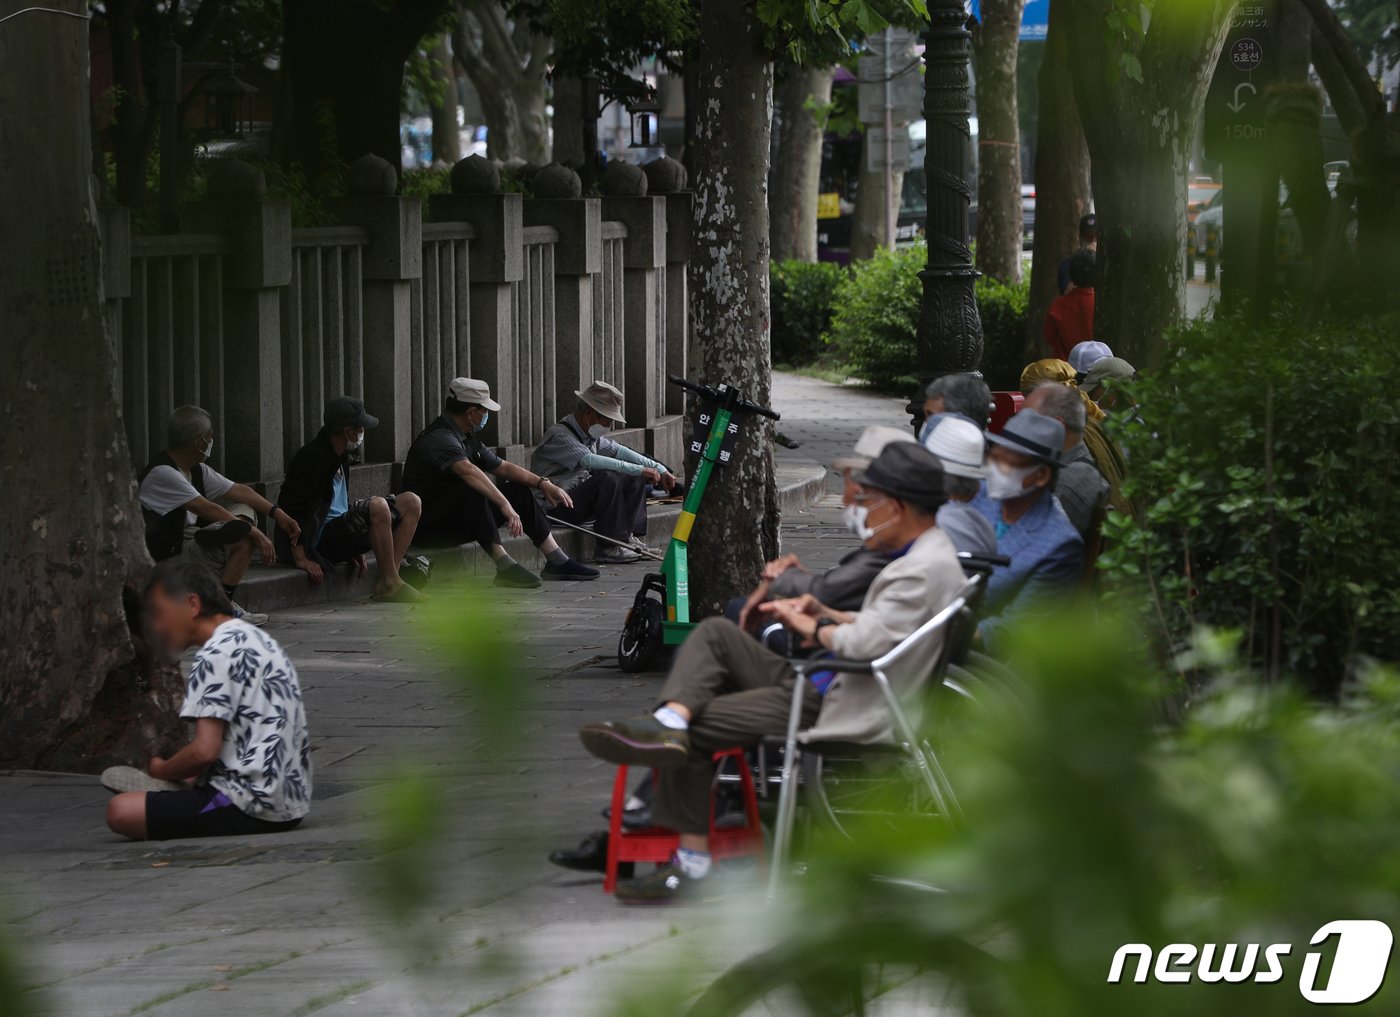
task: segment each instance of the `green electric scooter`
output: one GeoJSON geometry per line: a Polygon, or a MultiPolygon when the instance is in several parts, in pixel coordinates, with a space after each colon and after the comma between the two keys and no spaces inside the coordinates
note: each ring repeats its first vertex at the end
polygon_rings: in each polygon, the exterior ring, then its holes
{"type": "Polygon", "coordinates": [[[757,414],[779,421],[780,415],[770,408],[748,402],[727,384],[713,389],[670,374],[668,381],[701,397],[702,402],[689,450],[700,454],[700,460],[689,487],[659,572],[646,575],[627,616],[618,646],[618,663],[623,672],[645,671],[657,664],[666,648],[682,644],[694,626],[690,613],[688,543],[709,480],[715,467],[728,464],[739,439],[741,415],[757,414]]]}

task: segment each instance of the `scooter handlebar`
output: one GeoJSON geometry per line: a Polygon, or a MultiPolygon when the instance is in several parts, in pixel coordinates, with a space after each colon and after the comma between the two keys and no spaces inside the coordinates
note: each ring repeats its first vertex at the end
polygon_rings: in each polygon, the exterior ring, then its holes
{"type": "MultiPolygon", "coordinates": [[[[726,398],[724,394],[706,386],[695,383],[676,375],[668,375],[669,382],[712,401],[724,402],[726,398]]],[[[776,421],[781,419],[780,413],[768,407],[759,405],[740,398],[735,398],[732,404],[733,408],[742,412],[764,416],[776,421]]]]}

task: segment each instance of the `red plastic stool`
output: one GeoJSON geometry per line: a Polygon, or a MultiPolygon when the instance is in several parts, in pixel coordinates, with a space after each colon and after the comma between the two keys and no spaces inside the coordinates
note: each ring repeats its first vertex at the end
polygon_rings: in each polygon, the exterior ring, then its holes
{"type": "MultiPolygon", "coordinates": [[[[669,861],[679,845],[679,834],[659,827],[649,827],[637,830],[623,830],[622,819],[628,795],[628,766],[618,766],[613,789],[610,815],[606,873],[603,888],[606,893],[612,893],[616,887],[618,865],[622,862],[647,862],[662,863],[669,861]]],[[[734,748],[715,752],[713,758],[717,767],[723,766],[725,758],[737,761],[745,815],[745,826],[717,830],[715,826],[713,783],[710,801],[710,852],[715,859],[756,856],[762,866],[764,858],[764,835],[759,818],[757,798],[752,774],[743,749],[734,748]]]]}

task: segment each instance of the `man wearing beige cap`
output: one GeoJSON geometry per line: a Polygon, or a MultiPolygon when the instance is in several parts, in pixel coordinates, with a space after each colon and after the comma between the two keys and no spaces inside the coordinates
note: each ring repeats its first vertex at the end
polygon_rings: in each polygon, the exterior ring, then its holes
{"type": "MultiPolygon", "coordinates": [[[[592,521],[597,535],[640,547],[647,528],[646,491],[651,483],[671,492],[678,481],[667,467],[609,438],[607,432],[624,421],[622,392],[602,380],[574,393],[579,401],[574,411],[550,427],[531,459],[532,469],[569,493],[573,506],[555,508],[556,518],[580,525],[592,521]]],[[[597,541],[596,562],[615,564],[638,561],[640,554],[631,548],[597,541]]]]}
{"type": "Polygon", "coordinates": [[[528,535],[547,560],[541,577],[552,580],[586,580],[598,578],[600,571],[573,560],[559,546],[551,532],[545,509],[534,496],[538,491],[548,506],[570,508],[573,504],[568,493],[547,479],[501,458],[480,439],[491,413],[501,410],[484,381],[461,377],[451,382],[443,414],[414,440],[404,465],[403,489],[418,495],[423,505],[416,538],[423,543],[454,544],[475,541],[490,554],[497,568],[496,585],[529,589],[540,585],[541,579],[513,560],[501,542],[499,528],[504,525],[512,536],[528,535]]]}

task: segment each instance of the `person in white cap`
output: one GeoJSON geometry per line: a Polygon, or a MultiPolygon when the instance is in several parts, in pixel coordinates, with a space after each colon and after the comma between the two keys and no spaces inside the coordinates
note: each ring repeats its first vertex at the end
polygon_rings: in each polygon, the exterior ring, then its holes
{"type": "Polygon", "coordinates": [[[986,447],[985,432],[971,420],[957,413],[941,413],[930,417],[926,425],[925,447],[938,457],[944,472],[945,488],[950,500],[937,512],[937,525],[948,535],[957,551],[978,555],[989,556],[997,553],[995,528],[968,503],[980,492],[981,481],[986,475],[985,461],[986,447]]]}
{"type": "MultiPolygon", "coordinates": [[[[554,509],[556,518],[576,524],[593,523],[596,534],[643,549],[647,529],[646,496],[648,485],[657,485],[670,493],[679,481],[666,466],[609,438],[608,431],[624,422],[622,392],[612,385],[598,380],[574,393],[579,401],[574,411],[550,427],[531,457],[531,468],[569,493],[574,505],[554,509]]],[[[612,564],[635,562],[641,557],[636,550],[598,540],[595,561],[612,564]]]]}
{"type": "Polygon", "coordinates": [[[533,495],[537,490],[549,506],[572,508],[569,494],[546,478],[504,460],[482,442],[481,435],[492,413],[501,410],[484,381],[460,377],[451,382],[443,414],[413,441],[404,466],[403,489],[418,495],[423,505],[416,538],[423,543],[455,544],[475,541],[490,554],[497,568],[496,585],[523,588],[539,587],[541,579],[513,560],[501,542],[499,528],[504,525],[512,537],[527,535],[547,559],[541,577],[552,580],[595,580],[601,573],[568,557],[554,538],[543,506],[533,495]]]}
{"type": "Polygon", "coordinates": [[[1080,342],[1071,349],[1068,358],[1069,365],[1081,376],[1087,374],[1099,361],[1113,356],[1113,351],[1108,345],[1100,341],[1089,340],[1080,342]]]}

